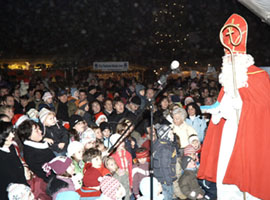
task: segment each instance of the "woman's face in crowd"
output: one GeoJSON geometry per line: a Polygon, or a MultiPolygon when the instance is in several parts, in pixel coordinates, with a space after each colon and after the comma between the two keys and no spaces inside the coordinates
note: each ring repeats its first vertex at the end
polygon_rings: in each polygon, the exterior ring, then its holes
{"type": "Polygon", "coordinates": [[[190,105],[187,110],[188,111],[188,115],[191,116],[195,116],[196,112],[195,108],[194,107],[190,105]]]}
{"type": "Polygon", "coordinates": [[[42,139],[42,132],[39,127],[38,125],[33,125],[32,128],[32,133],[30,137],[28,138],[31,140],[35,142],[40,142],[42,139]]]}
{"type": "Polygon", "coordinates": [[[13,108],[9,108],[5,110],[4,113],[6,115],[11,119],[13,118],[14,114],[13,110],[11,109],[13,108]]]}
{"type": "Polygon", "coordinates": [[[15,136],[13,131],[11,131],[8,136],[5,140],[5,142],[3,146],[4,147],[5,147],[9,148],[13,141],[14,136],[15,136]]]}
{"type": "Polygon", "coordinates": [[[96,135],[97,140],[98,139],[102,139],[103,137],[102,133],[100,128],[98,128],[95,130],[94,131],[96,135]]]}
{"type": "Polygon", "coordinates": [[[101,111],[101,107],[100,107],[99,103],[95,102],[93,102],[91,106],[92,108],[93,113],[95,114],[101,111]]]}
{"type": "Polygon", "coordinates": [[[162,100],[161,105],[162,110],[163,109],[167,109],[169,105],[169,102],[166,98],[162,100]]]}

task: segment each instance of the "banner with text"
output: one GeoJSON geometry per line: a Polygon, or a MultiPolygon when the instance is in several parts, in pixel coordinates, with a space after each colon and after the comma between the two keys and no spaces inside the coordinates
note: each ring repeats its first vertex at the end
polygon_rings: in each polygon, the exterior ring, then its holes
{"type": "Polygon", "coordinates": [[[127,62],[94,62],[93,64],[93,68],[94,70],[109,71],[128,71],[129,63],[127,62]]]}

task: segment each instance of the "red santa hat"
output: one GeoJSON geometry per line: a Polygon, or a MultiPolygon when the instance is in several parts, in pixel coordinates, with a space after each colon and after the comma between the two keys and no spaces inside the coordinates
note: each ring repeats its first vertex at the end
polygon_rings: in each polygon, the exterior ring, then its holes
{"type": "Polygon", "coordinates": [[[103,112],[98,112],[100,113],[95,114],[95,121],[96,119],[95,123],[99,126],[101,122],[105,121],[106,123],[108,120],[106,116],[103,112]]]}
{"type": "MultiPolygon", "coordinates": [[[[233,54],[246,54],[247,33],[248,26],[247,23],[244,18],[239,15],[235,14],[232,14],[226,22],[221,30],[220,34],[220,38],[222,42],[223,41],[225,45],[231,49],[233,54]],[[234,44],[231,43],[233,42],[234,44]]],[[[225,54],[230,54],[230,51],[227,49],[225,49],[225,54]]]]}
{"type": "Polygon", "coordinates": [[[12,123],[16,129],[17,128],[19,128],[17,127],[25,121],[30,119],[29,118],[27,115],[19,114],[15,114],[13,118],[12,119],[12,123]]]}

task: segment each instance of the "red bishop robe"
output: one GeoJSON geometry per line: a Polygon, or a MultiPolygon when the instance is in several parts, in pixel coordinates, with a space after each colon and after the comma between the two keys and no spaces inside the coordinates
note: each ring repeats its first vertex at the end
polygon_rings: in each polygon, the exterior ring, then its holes
{"type": "MultiPolygon", "coordinates": [[[[241,191],[246,192],[254,196],[265,200],[270,198],[270,158],[269,160],[270,152],[270,84],[269,75],[263,70],[253,65],[248,68],[248,87],[239,88],[239,93],[243,102],[241,114],[234,148],[223,180],[223,184],[233,184],[238,186],[241,191]]],[[[200,167],[198,173],[198,178],[216,182],[217,167],[222,131],[225,121],[223,117],[217,125],[210,122],[202,150],[200,167]]],[[[218,99],[219,103],[224,95],[224,91],[222,87],[218,99]]]]}

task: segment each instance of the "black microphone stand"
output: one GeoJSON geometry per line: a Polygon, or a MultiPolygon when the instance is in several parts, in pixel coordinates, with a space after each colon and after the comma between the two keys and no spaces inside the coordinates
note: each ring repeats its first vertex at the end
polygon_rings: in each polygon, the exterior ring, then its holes
{"type": "MultiPolygon", "coordinates": [[[[153,134],[154,126],[153,121],[154,105],[156,98],[167,85],[167,80],[168,74],[161,76],[158,82],[159,84],[158,91],[157,91],[152,99],[146,99],[149,101],[147,101],[145,106],[137,116],[135,121],[135,127],[141,120],[143,116],[144,111],[149,107],[150,109],[150,128],[151,126],[150,135],[150,170],[149,168],[150,176],[150,199],[153,200],[153,179],[154,175],[153,166],[153,134]]],[[[108,151],[109,155],[113,153],[116,149],[117,146],[127,137],[126,132],[130,129],[133,124],[131,123],[128,127],[116,142],[114,145],[112,145],[108,151]]]]}

